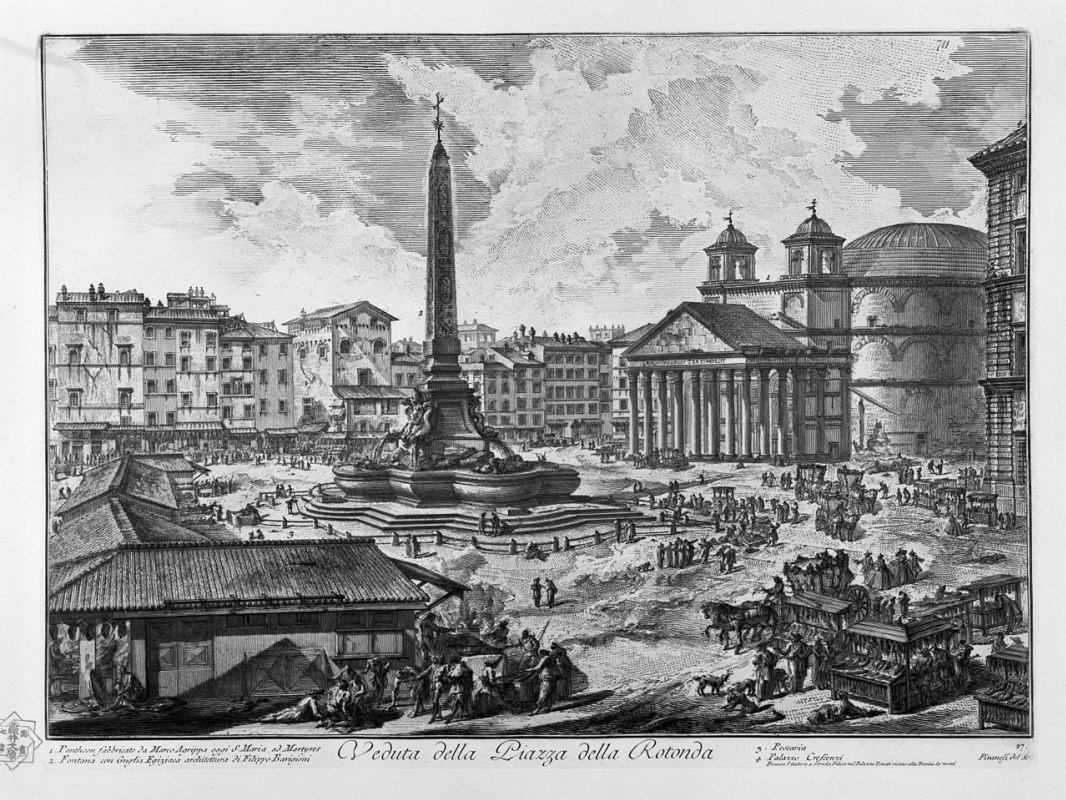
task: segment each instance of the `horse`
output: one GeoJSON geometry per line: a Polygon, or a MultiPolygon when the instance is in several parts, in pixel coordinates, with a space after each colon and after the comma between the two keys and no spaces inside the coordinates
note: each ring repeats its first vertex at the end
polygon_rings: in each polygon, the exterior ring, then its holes
{"type": "Polygon", "coordinates": [[[775,633],[778,627],[778,615],[771,602],[765,599],[761,601],[747,601],[737,605],[713,601],[702,605],[703,617],[713,621],[704,630],[704,636],[709,639],[711,630],[715,628],[719,630],[718,638],[724,651],[730,647],[730,630],[737,634],[736,655],[741,652],[746,632],[750,634],[749,641],[762,637],[765,632],[775,633]]]}

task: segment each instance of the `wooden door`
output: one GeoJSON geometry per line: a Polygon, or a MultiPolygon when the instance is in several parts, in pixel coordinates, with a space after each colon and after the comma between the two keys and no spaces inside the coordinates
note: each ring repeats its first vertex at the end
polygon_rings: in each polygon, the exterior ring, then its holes
{"type": "Polygon", "coordinates": [[[214,677],[211,619],[207,617],[194,617],[172,620],[148,620],[148,690],[151,697],[175,697],[202,694],[206,684],[214,677]]]}

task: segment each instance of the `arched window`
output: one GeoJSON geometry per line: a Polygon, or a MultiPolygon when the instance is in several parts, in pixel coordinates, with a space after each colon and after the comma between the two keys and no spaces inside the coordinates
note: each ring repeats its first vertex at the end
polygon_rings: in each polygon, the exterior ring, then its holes
{"type": "Polygon", "coordinates": [[[790,275],[798,275],[802,273],[804,261],[803,249],[792,249],[790,256],[790,275]]]}
{"type": "Polygon", "coordinates": [[[739,279],[747,279],[751,277],[748,271],[749,262],[746,257],[737,257],[734,262],[735,276],[739,279]]]}
{"type": "Polygon", "coordinates": [[[721,279],[721,256],[711,256],[709,260],[709,280],[716,281],[721,279]]]}
{"type": "Polygon", "coordinates": [[[493,399],[488,402],[487,409],[490,412],[496,412],[496,403],[493,399]]]}
{"type": "Polygon", "coordinates": [[[124,347],[119,349],[119,362],[120,366],[130,366],[130,348],[124,347]]]}
{"type": "Polygon", "coordinates": [[[833,251],[828,249],[826,249],[821,251],[821,273],[831,273],[834,271],[835,257],[833,251]]]}
{"type": "Polygon", "coordinates": [[[373,353],[376,355],[380,355],[384,353],[386,348],[383,340],[377,339],[373,343],[373,353]]]}
{"type": "Polygon", "coordinates": [[[80,352],[79,348],[73,347],[68,349],[68,364],[73,366],[74,365],[80,365],[80,352]]]}
{"type": "Polygon", "coordinates": [[[345,355],[350,354],[351,350],[351,342],[347,339],[343,339],[340,343],[340,353],[345,355]]]}

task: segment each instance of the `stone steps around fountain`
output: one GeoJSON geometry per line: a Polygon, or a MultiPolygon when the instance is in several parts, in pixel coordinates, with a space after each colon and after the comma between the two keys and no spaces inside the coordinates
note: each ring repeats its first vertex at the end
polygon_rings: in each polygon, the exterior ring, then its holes
{"type": "MultiPolygon", "coordinates": [[[[384,532],[424,531],[428,529],[439,529],[443,532],[477,535],[480,510],[472,508],[424,509],[410,507],[397,503],[362,504],[348,503],[321,503],[313,501],[305,506],[305,514],[323,521],[351,521],[368,525],[384,532]]],[[[525,535],[561,532],[577,526],[604,524],[606,534],[617,518],[635,521],[642,527],[654,520],[633,509],[591,504],[569,504],[565,507],[548,507],[518,514],[501,513],[516,535],[525,535]]]]}

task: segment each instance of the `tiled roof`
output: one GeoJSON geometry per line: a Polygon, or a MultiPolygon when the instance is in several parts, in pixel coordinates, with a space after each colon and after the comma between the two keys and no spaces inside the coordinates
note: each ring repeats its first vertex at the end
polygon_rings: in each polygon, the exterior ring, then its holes
{"type": "Polygon", "coordinates": [[[123,494],[169,508],[178,508],[178,501],[168,472],[144,465],[135,460],[131,460],[128,466],[127,473],[122,483],[121,490],[123,494]]]}
{"type": "Polygon", "coordinates": [[[855,239],[844,248],[846,254],[859,250],[894,248],[906,249],[921,248],[951,250],[972,250],[984,255],[987,250],[987,237],[985,233],[965,226],[941,223],[902,223],[878,228],[855,239]]]}
{"type": "Polygon", "coordinates": [[[227,604],[238,602],[261,605],[299,603],[302,598],[333,598],[329,602],[339,605],[378,603],[426,603],[430,598],[369,540],[308,540],[297,542],[279,541],[176,545],[126,546],[115,551],[114,556],[64,584],[54,587],[48,604],[52,613],[82,613],[91,611],[166,610],[176,604],[227,604]]]}
{"type": "Polygon", "coordinates": [[[333,391],[338,398],[345,399],[405,399],[413,396],[412,389],[389,386],[334,386],[333,391]]]}
{"type": "Polygon", "coordinates": [[[273,327],[258,323],[254,323],[242,320],[238,320],[234,326],[220,335],[223,341],[270,339],[291,340],[293,335],[282,332],[273,327]]]}
{"type": "Polygon", "coordinates": [[[1008,149],[1013,146],[1019,145],[1020,146],[1027,144],[1027,137],[1028,129],[1027,124],[1021,123],[1017,128],[1008,135],[971,156],[969,160],[972,162],[976,162],[994,154],[1008,149]]]}
{"type": "Polygon", "coordinates": [[[124,469],[125,459],[118,459],[94,468],[84,473],[81,481],[68,498],[56,509],[55,513],[61,515],[68,513],[77,507],[87,502],[107,493],[117,486],[121,480],[124,469]]]}
{"type": "Polygon", "coordinates": [[[655,323],[648,323],[619,336],[609,341],[608,344],[615,346],[632,343],[637,341],[646,333],[654,327],[655,323]]]}
{"type": "Polygon", "coordinates": [[[399,353],[395,352],[391,354],[391,362],[394,364],[400,364],[421,365],[425,362],[423,357],[415,354],[399,353]]]}
{"type": "Polygon", "coordinates": [[[394,322],[398,319],[382,309],[364,300],[318,309],[305,315],[300,316],[283,323],[289,325],[316,319],[327,320],[342,313],[364,307],[372,310],[394,322]]]}

